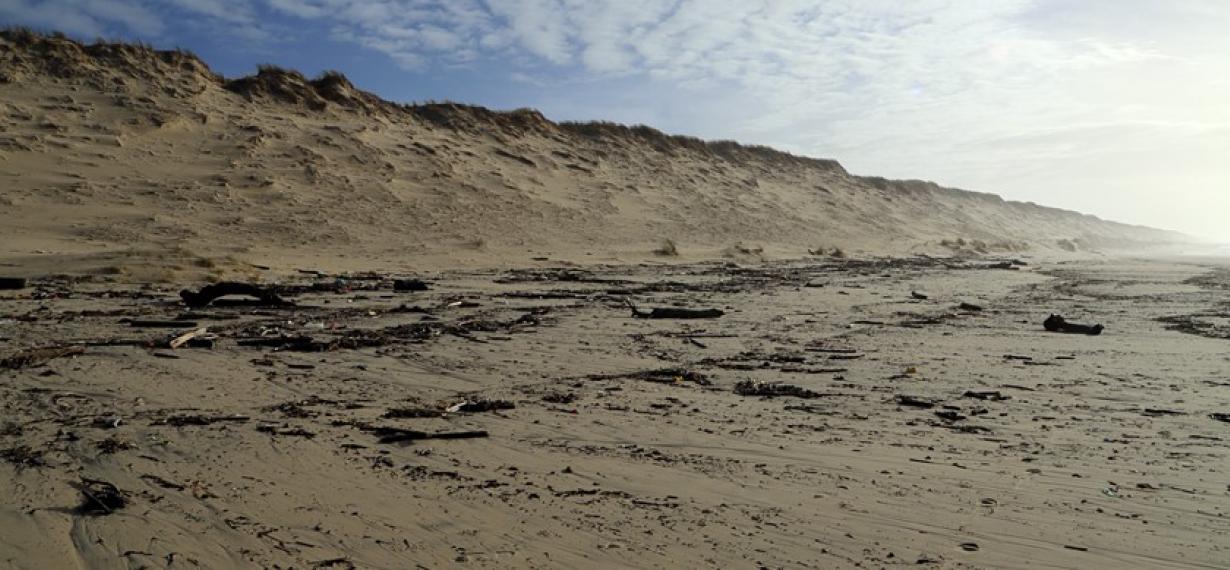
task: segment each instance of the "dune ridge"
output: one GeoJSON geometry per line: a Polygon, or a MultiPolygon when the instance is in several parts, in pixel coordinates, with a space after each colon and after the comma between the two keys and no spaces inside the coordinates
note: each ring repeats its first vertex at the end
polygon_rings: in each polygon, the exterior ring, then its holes
{"type": "Polygon", "coordinates": [[[553,122],[534,110],[497,111],[454,103],[398,104],[361,90],[336,71],[314,78],[270,65],[247,77],[224,79],[191,53],[126,43],[87,43],[13,28],[0,33],[0,153],[5,190],[0,195],[0,237],[12,246],[0,255],[13,258],[45,250],[89,256],[118,251],[188,251],[203,259],[235,259],[279,267],[306,262],[336,267],[387,265],[485,266],[542,256],[574,261],[628,261],[675,253],[686,259],[732,256],[793,257],[836,250],[874,254],[947,254],[1128,248],[1184,240],[1180,234],[1102,220],[1097,217],[914,180],[897,180],[851,175],[837,161],[797,156],[770,148],[666,134],[650,127],[598,122],[553,122]]]}

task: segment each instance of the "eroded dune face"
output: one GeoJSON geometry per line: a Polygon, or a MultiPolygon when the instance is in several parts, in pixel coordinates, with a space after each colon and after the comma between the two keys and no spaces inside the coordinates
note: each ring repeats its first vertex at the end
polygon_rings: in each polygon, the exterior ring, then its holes
{"type": "Polygon", "coordinates": [[[226,81],[191,54],[120,44],[85,45],[66,39],[9,30],[0,35],[0,236],[10,257],[37,252],[172,251],[190,258],[240,259],[274,265],[310,257],[315,264],[366,265],[411,259],[424,264],[483,265],[539,256],[592,261],[653,256],[669,240],[682,256],[806,255],[809,250],[883,253],[1083,249],[1176,240],[1180,236],[918,181],[897,181],[851,176],[835,161],[799,157],[765,148],[666,135],[653,129],[601,123],[556,124],[532,110],[501,112],[457,104],[397,105],[361,91],[336,72],[310,80],[295,72],[266,66],[255,76],[226,81]]]}

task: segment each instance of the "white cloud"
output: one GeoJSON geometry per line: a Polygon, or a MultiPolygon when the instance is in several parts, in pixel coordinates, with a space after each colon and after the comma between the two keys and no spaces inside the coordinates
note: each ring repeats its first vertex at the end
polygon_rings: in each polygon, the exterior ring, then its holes
{"type": "MultiPolygon", "coordinates": [[[[1222,158],[1230,112],[1230,38],[1223,33],[1230,9],[1224,0],[1073,2],[1066,0],[406,0],[161,0],[231,29],[262,30],[270,15],[331,30],[329,37],[383,53],[403,69],[440,71],[483,62],[499,67],[510,82],[531,91],[548,113],[652,123],[674,131],[769,144],[812,155],[836,157],[856,172],[902,177],[919,177],[1040,202],[1082,208],[1132,221],[1154,220],[1157,208],[1110,196],[1143,196],[1166,175],[1176,182],[1167,195],[1198,210],[1230,182],[1230,164],[1222,158]],[[1157,166],[1142,157],[1152,152],[1157,166]]],[[[149,11],[155,0],[0,0],[0,17],[92,35],[118,26],[155,35],[166,25],[149,11]]],[[[1191,218],[1194,231],[1216,233],[1223,222],[1191,218]]]]}
{"type": "Polygon", "coordinates": [[[326,22],[331,26],[333,39],[352,42],[387,55],[400,67],[415,70],[423,69],[433,61],[444,64],[463,63],[477,58],[482,50],[506,46],[513,40],[510,36],[498,34],[492,13],[476,0],[263,0],[265,6],[278,13],[306,20],[326,22]]]}
{"type": "Polygon", "coordinates": [[[325,0],[266,0],[270,5],[276,9],[289,14],[302,18],[321,18],[329,15],[337,8],[336,3],[325,0]]]}
{"type": "Polygon", "coordinates": [[[92,0],[80,2],[69,2],[79,6],[81,10],[102,20],[113,21],[140,34],[151,35],[158,35],[162,33],[164,26],[162,19],[140,4],[126,0],[92,0]]]}
{"type": "Polygon", "coordinates": [[[50,3],[21,0],[0,0],[0,20],[25,25],[58,30],[82,36],[100,36],[104,29],[103,24],[93,17],[80,11],[65,11],[50,3]]]}
{"type": "Polygon", "coordinates": [[[169,30],[168,20],[177,25],[206,26],[212,34],[262,41],[270,37],[259,17],[253,0],[0,0],[0,19],[73,34],[88,39],[99,37],[109,38],[119,35],[134,35],[149,42],[162,39],[169,30]],[[167,13],[166,8],[173,8],[189,15],[191,20],[184,22],[167,13]]]}
{"type": "Polygon", "coordinates": [[[164,28],[162,20],[140,2],[132,0],[0,0],[0,18],[7,21],[75,34],[86,37],[103,37],[117,27],[152,36],[161,34],[164,28]]]}
{"type": "Polygon", "coordinates": [[[246,0],[162,0],[185,10],[197,14],[205,16],[224,22],[235,24],[252,24],[256,19],[252,5],[246,0]]]}

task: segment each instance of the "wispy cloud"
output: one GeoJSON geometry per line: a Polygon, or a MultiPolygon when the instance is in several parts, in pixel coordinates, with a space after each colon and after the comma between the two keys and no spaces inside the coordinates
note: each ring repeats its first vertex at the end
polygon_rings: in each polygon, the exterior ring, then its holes
{"type": "Polygon", "coordinates": [[[812,155],[837,157],[855,171],[901,177],[918,177],[1100,212],[1112,217],[1177,225],[1154,209],[1105,196],[1143,195],[1159,178],[1140,161],[1148,148],[1180,182],[1170,196],[1192,202],[1215,200],[1230,179],[1230,166],[1212,150],[1225,142],[1225,129],[1198,127],[1230,123],[1230,39],[1223,34],[1230,7],[1224,0],[1078,2],[1051,0],[461,0],[0,0],[0,18],[94,36],[117,28],[145,36],[171,36],[179,24],[169,9],[223,33],[239,33],[254,42],[274,41],[273,29],[313,29],[334,41],[384,56],[416,77],[446,76],[459,68],[498,70],[506,83],[529,93],[521,104],[538,105],[549,113],[654,123],[674,131],[769,144],[812,155]]]}
{"type": "Polygon", "coordinates": [[[117,26],[136,33],[152,36],[160,35],[165,28],[162,18],[139,2],[127,0],[102,0],[92,1],[70,0],[0,0],[0,21],[8,21],[58,30],[83,36],[103,36],[117,26]]]}

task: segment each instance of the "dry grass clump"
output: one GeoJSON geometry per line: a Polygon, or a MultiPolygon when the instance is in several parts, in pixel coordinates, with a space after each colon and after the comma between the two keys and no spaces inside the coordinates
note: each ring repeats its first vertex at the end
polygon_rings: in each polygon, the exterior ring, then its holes
{"type": "Polygon", "coordinates": [[[764,248],[761,246],[750,245],[743,242],[738,242],[724,251],[726,257],[732,258],[747,257],[752,257],[764,259],[764,248]]]}
{"type": "Polygon", "coordinates": [[[940,245],[944,247],[959,253],[966,253],[987,254],[993,252],[1013,252],[1026,251],[1030,249],[1030,243],[1023,241],[1017,241],[1004,240],[992,242],[974,239],[959,238],[941,240],[940,245]]]}
{"type": "Polygon", "coordinates": [[[838,247],[827,248],[821,247],[812,249],[808,249],[808,253],[813,256],[837,258],[838,259],[843,259],[847,257],[846,251],[838,247]]]}
{"type": "Polygon", "coordinates": [[[656,255],[666,257],[675,257],[679,256],[679,253],[677,245],[673,240],[667,238],[662,240],[662,241],[658,248],[654,249],[653,252],[656,255]]]}
{"type": "Polygon", "coordinates": [[[989,250],[987,244],[981,240],[967,240],[961,237],[954,239],[945,239],[940,242],[940,245],[949,249],[960,252],[987,253],[989,250]]]}

